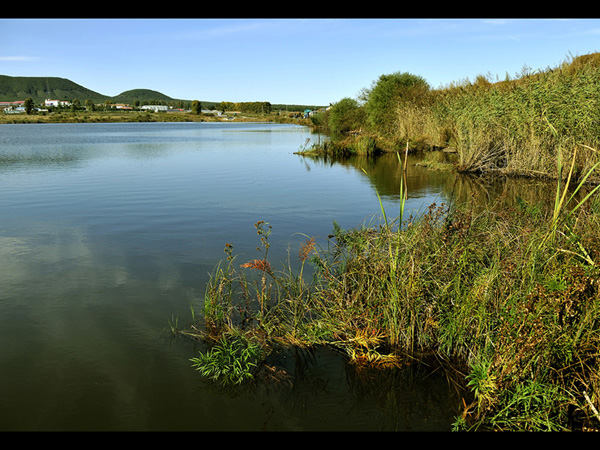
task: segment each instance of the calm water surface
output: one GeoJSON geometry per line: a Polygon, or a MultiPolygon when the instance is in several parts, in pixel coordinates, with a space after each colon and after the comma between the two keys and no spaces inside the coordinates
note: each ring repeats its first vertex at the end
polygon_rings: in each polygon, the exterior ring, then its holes
{"type": "MultiPolygon", "coordinates": [[[[334,219],[345,229],[378,219],[380,211],[375,188],[382,194],[388,215],[397,216],[399,176],[393,159],[337,161],[307,159],[294,154],[308,139],[319,139],[306,128],[292,125],[212,123],[138,123],[134,124],[40,124],[0,125],[0,430],[448,430],[456,412],[458,398],[441,373],[424,378],[416,367],[378,378],[359,376],[331,351],[285,355],[292,384],[258,387],[252,390],[223,391],[203,381],[188,360],[198,352],[197,344],[181,339],[171,340],[166,330],[169,320],[176,317],[183,328],[191,321],[190,303],[199,311],[208,274],[223,257],[224,243],[232,243],[240,259],[256,257],[257,237],[253,224],[261,219],[273,225],[271,260],[282,259],[306,238],[298,233],[322,237],[331,232],[334,219]]],[[[446,199],[455,184],[447,175],[415,171],[409,173],[409,209],[418,211],[446,199]]]]}

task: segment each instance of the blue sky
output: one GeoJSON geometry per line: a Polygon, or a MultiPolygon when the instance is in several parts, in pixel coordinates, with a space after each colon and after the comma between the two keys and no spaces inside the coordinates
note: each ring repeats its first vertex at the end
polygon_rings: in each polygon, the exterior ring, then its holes
{"type": "Polygon", "coordinates": [[[361,90],[369,87],[380,75],[396,72],[408,72],[423,77],[434,88],[483,74],[504,79],[507,73],[512,77],[528,67],[534,70],[557,66],[570,57],[600,51],[600,19],[352,19],[242,18],[228,19],[0,19],[0,74],[12,76],[53,76],[66,78],[104,95],[113,96],[127,90],[140,88],[153,89],[174,98],[211,101],[265,101],[288,104],[329,105],[345,97],[356,98],[361,90]]]}

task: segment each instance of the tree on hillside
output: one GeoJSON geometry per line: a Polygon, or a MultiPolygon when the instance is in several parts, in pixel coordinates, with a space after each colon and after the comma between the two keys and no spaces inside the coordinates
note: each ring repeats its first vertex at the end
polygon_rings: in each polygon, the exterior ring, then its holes
{"type": "Polygon", "coordinates": [[[394,131],[394,125],[396,118],[397,108],[403,97],[409,96],[414,97],[416,93],[428,92],[429,88],[428,83],[421,77],[405,72],[404,73],[396,72],[394,73],[380,76],[378,80],[374,82],[371,88],[365,91],[365,110],[367,123],[372,130],[382,135],[391,135],[394,131]]]}

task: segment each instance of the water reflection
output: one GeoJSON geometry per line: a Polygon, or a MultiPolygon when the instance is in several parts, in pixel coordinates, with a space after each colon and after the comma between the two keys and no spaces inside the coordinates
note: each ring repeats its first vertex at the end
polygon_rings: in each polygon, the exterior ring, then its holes
{"type": "Polygon", "coordinates": [[[519,202],[534,205],[540,204],[547,205],[554,200],[556,181],[544,179],[497,176],[481,176],[456,173],[452,171],[429,169],[421,164],[425,159],[434,158],[446,163],[451,163],[453,156],[439,152],[434,155],[408,154],[406,173],[400,163],[396,154],[385,154],[374,156],[331,157],[327,156],[306,156],[302,158],[309,171],[312,166],[340,166],[362,175],[375,191],[390,204],[398,204],[402,184],[407,187],[408,207],[413,206],[413,211],[423,211],[431,203],[449,203],[466,204],[476,208],[486,208],[491,205],[504,206],[513,206],[519,202]]]}
{"type": "MultiPolygon", "coordinates": [[[[267,364],[272,366],[259,376],[255,384],[224,387],[219,384],[203,382],[201,389],[230,398],[245,398],[264,407],[263,414],[250,415],[235,425],[234,430],[291,431],[413,431],[426,430],[449,431],[456,415],[460,412],[461,399],[460,394],[442,371],[433,371],[431,366],[416,364],[397,369],[379,370],[348,365],[340,354],[327,346],[310,349],[294,348],[281,350],[271,356],[267,364]]],[[[227,413],[218,407],[214,414],[220,416],[227,413]]],[[[231,425],[223,425],[223,430],[231,429],[231,425]]]]}

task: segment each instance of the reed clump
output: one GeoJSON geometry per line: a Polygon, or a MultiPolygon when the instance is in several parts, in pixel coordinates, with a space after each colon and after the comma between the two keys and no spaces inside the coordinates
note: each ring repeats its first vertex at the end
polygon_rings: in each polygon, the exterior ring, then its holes
{"type": "Polygon", "coordinates": [[[380,139],[373,135],[358,135],[331,140],[324,140],[323,142],[311,143],[307,141],[303,147],[296,153],[303,156],[319,156],[346,157],[358,155],[363,156],[372,156],[380,154],[386,151],[385,146],[380,139]]]}

